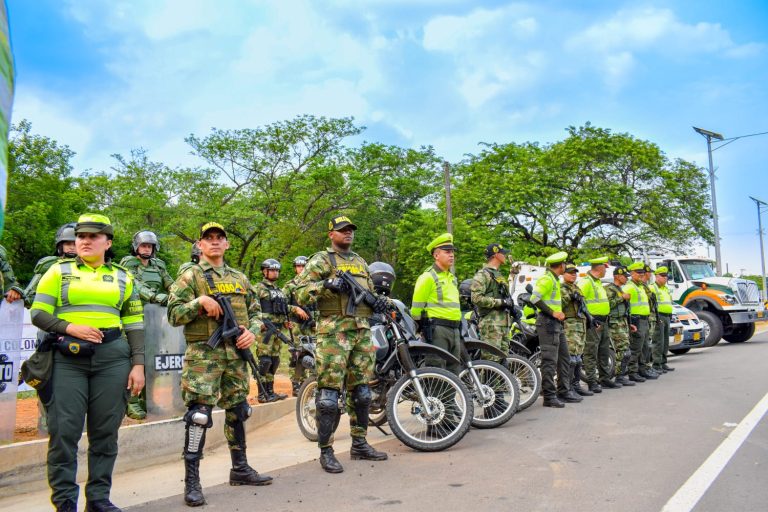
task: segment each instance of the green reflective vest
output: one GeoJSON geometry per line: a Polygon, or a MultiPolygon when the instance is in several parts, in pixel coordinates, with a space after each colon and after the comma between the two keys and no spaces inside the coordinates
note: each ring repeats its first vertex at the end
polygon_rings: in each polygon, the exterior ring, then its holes
{"type": "Polygon", "coordinates": [[[460,299],[457,279],[449,270],[443,271],[434,265],[430,270],[420,275],[415,285],[412,303],[411,313],[414,318],[420,318],[423,312],[428,318],[433,318],[457,321],[461,320],[460,299]]]}
{"type": "Polygon", "coordinates": [[[559,278],[548,269],[545,274],[536,281],[532,298],[533,302],[536,303],[540,301],[548,305],[551,310],[555,312],[562,312],[561,293],[561,288],[559,278]]]}
{"type": "Polygon", "coordinates": [[[586,302],[587,308],[592,315],[605,316],[609,315],[610,311],[610,305],[605,288],[603,287],[602,282],[587,272],[587,276],[579,280],[578,285],[581,290],[586,302]]]}
{"type": "Polygon", "coordinates": [[[630,314],[634,316],[650,316],[650,309],[648,297],[643,287],[636,284],[630,280],[623,286],[622,290],[630,295],[630,314]]]}

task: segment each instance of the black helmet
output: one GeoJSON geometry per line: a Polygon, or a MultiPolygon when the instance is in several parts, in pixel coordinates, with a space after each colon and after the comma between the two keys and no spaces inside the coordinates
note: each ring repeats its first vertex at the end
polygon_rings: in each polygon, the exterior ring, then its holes
{"type": "Polygon", "coordinates": [[[201,251],[198,245],[197,241],[195,241],[192,245],[190,255],[190,261],[194,263],[199,263],[201,254],[201,251]]]}
{"type": "Polygon", "coordinates": [[[370,276],[373,282],[375,291],[382,294],[387,295],[391,292],[391,288],[396,278],[395,272],[392,266],[384,262],[380,262],[376,261],[369,265],[370,276]]]}
{"type": "Polygon", "coordinates": [[[138,255],[138,249],[141,244],[153,244],[153,250],[150,256],[151,257],[155,256],[159,252],[160,246],[158,239],[155,233],[151,231],[140,231],[135,233],[132,240],[132,252],[134,255],[138,255]]]}
{"type": "Polygon", "coordinates": [[[281,266],[280,262],[275,259],[269,258],[271,259],[264,260],[261,264],[261,269],[264,270],[281,270],[281,266]]]}
{"type": "Polygon", "coordinates": [[[64,254],[61,248],[61,244],[64,242],[75,242],[76,238],[75,233],[75,229],[76,223],[73,222],[62,225],[57,231],[55,237],[56,256],[63,256],[64,254]]]}
{"type": "Polygon", "coordinates": [[[471,289],[472,279],[466,279],[461,282],[459,286],[459,291],[460,297],[469,300],[471,297],[471,289]]]}
{"type": "Polygon", "coordinates": [[[308,262],[308,258],[305,256],[301,255],[294,258],[293,262],[293,266],[306,266],[308,262]]]}

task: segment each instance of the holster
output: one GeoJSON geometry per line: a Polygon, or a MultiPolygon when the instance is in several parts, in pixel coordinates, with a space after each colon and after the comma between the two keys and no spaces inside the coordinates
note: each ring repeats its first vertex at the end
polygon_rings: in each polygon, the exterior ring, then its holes
{"type": "Polygon", "coordinates": [[[427,317],[421,316],[418,323],[422,334],[426,343],[433,344],[433,323],[431,319],[427,317]]]}

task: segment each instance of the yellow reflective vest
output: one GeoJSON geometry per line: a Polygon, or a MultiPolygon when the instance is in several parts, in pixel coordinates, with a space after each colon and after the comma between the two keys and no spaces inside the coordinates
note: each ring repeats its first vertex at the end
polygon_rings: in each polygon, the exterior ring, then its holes
{"type": "Polygon", "coordinates": [[[545,274],[536,281],[531,299],[534,304],[541,302],[549,306],[550,309],[555,312],[562,312],[561,291],[560,281],[558,277],[548,269],[545,274]]]}
{"type": "Polygon", "coordinates": [[[667,286],[660,286],[656,283],[652,283],[652,288],[656,294],[658,311],[660,313],[669,314],[673,313],[673,303],[670,292],[667,286]]]}
{"type": "Polygon", "coordinates": [[[634,316],[650,316],[650,309],[648,297],[642,286],[636,284],[630,280],[622,287],[622,291],[630,295],[630,314],[634,316]]]}
{"type": "Polygon", "coordinates": [[[418,319],[423,314],[429,318],[457,321],[461,320],[460,300],[457,279],[449,270],[443,271],[434,264],[428,271],[420,275],[415,284],[412,302],[411,315],[418,319]]]}
{"type": "Polygon", "coordinates": [[[610,305],[606,291],[600,279],[595,278],[591,273],[587,273],[586,277],[579,280],[577,284],[581,290],[585,300],[587,307],[591,315],[606,316],[610,315],[610,305]]]}

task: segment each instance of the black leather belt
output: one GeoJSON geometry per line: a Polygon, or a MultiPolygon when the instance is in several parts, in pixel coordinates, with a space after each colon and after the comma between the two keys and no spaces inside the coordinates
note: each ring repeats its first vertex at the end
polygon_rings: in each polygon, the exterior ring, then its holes
{"type": "Polygon", "coordinates": [[[455,329],[460,327],[461,323],[460,321],[456,321],[441,319],[431,319],[431,322],[435,325],[451,328],[455,329]]]}

